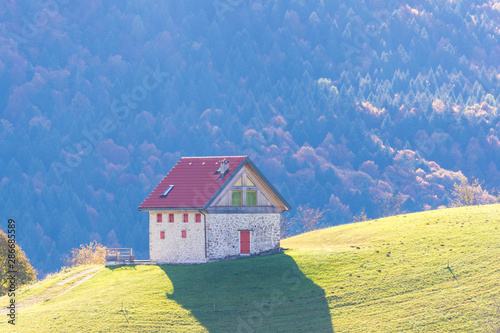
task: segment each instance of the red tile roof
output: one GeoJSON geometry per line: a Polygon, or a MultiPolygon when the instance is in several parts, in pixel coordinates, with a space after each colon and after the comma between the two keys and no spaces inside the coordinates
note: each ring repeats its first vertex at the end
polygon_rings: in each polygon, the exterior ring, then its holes
{"type": "Polygon", "coordinates": [[[240,166],[247,158],[246,156],[219,156],[217,157],[185,157],[180,160],[148,196],[139,207],[139,210],[146,210],[156,208],[182,208],[199,209],[205,206],[206,204],[240,166]],[[229,161],[229,170],[221,180],[216,172],[220,165],[220,161],[225,160],[229,161]],[[175,187],[170,191],[166,197],[160,197],[171,184],[175,187]]]}

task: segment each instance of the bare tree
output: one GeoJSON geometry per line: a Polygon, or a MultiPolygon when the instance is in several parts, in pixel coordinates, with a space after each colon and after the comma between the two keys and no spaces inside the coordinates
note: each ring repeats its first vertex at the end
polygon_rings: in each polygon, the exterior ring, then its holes
{"type": "Polygon", "coordinates": [[[379,195],[375,197],[372,201],[378,206],[379,213],[381,217],[384,217],[398,215],[404,213],[402,209],[403,204],[406,200],[403,195],[399,194],[395,195],[391,194],[384,195],[386,196],[379,195]]]}
{"type": "Polygon", "coordinates": [[[300,224],[305,232],[311,231],[317,229],[320,224],[324,221],[325,217],[324,214],[329,210],[320,210],[320,208],[313,209],[306,206],[304,207],[300,205],[297,207],[298,213],[297,219],[300,224]]]}
{"type": "Polygon", "coordinates": [[[477,201],[476,199],[479,194],[482,190],[481,188],[481,184],[478,179],[473,179],[472,184],[464,177],[459,184],[455,183],[454,186],[454,190],[452,193],[453,198],[451,206],[455,207],[476,205],[477,201]]]}
{"type": "Polygon", "coordinates": [[[280,238],[283,239],[289,236],[293,226],[295,225],[296,219],[297,218],[286,218],[282,215],[281,214],[280,221],[280,238]]]}
{"type": "Polygon", "coordinates": [[[500,195],[495,197],[494,193],[494,189],[490,194],[490,192],[482,188],[483,182],[479,181],[478,179],[472,178],[472,181],[470,182],[464,177],[459,184],[455,183],[454,186],[454,190],[452,194],[453,199],[450,205],[452,207],[456,207],[477,205],[490,204],[500,202],[500,195]]]}

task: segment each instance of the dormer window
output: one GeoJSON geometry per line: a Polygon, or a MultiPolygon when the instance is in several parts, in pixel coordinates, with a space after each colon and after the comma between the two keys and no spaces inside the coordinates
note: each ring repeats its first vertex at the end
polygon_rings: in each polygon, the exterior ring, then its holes
{"type": "Polygon", "coordinates": [[[162,198],[167,197],[167,196],[169,193],[174,187],[174,185],[170,185],[164,192],[160,197],[162,198]]]}

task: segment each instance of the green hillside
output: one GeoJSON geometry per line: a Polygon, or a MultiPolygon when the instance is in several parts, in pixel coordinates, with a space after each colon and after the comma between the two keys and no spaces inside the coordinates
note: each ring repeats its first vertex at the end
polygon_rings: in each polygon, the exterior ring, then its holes
{"type": "MultiPolygon", "coordinates": [[[[60,273],[23,290],[17,301],[22,302],[31,299],[31,305],[17,311],[16,332],[224,332],[495,332],[500,325],[500,205],[478,206],[416,213],[319,230],[284,240],[281,245],[289,249],[284,254],[199,265],[173,266],[139,266],[103,268],[96,273],[87,267],[60,273]],[[64,284],[60,284],[79,272],[84,274],[64,284]],[[78,285],[78,281],[86,276],[91,278],[78,285]]],[[[3,313],[0,318],[0,332],[12,331],[3,313]]],[[[7,304],[7,298],[1,298],[1,304],[7,304]]]]}

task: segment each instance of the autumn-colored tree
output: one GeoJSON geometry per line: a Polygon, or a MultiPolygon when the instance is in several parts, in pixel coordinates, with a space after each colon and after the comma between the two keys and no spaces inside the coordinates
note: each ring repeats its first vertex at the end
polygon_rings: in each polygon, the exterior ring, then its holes
{"type": "Polygon", "coordinates": [[[64,260],[66,265],[70,267],[85,265],[103,265],[105,262],[106,247],[100,244],[95,241],[88,244],[83,244],[78,248],[73,248],[71,251],[71,256],[64,260]]]}
{"type": "Polygon", "coordinates": [[[12,243],[4,232],[0,229],[0,296],[7,294],[11,286],[12,280],[10,279],[13,274],[15,278],[15,289],[18,289],[20,286],[30,284],[36,281],[36,270],[31,265],[25,254],[19,246],[15,243],[14,248],[10,247],[12,243]],[[12,256],[10,262],[9,259],[9,254],[12,256]],[[14,271],[16,273],[10,273],[10,271],[14,271]]]}
{"type": "Polygon", "coordinates": [[[365,208],[363,208],[363,209],[359,215],[358,216],[354,216],[353,219],[356,223],[357,222],[367,221],[368,219],[367,215],[365,211],[365,208]]]}

